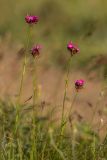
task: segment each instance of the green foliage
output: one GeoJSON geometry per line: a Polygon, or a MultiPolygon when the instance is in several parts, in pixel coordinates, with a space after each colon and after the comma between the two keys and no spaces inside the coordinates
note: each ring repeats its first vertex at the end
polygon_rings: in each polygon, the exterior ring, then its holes
{"type": "MultiPolygon", "coordinates": [[[[64,135],[61,136],[59,127],[56,127],[56,123],[49,121],[47,116],[47,120],[43,119],[43,117],[35,117],[36,134],[33,137],[33,131],[34,127],[32,121],[32,106],[21,106],[20,115],[20,124],[18,130],[18,134],[16,135],[14,131],[15,125],[15,119],[16,115],[15,111],[15,107],[11,102],[7,103],[3,101],[1,101],[0,106],[0,118],[1,122],[0,131],[0,137],[1,141],[0,150],[0,160],[5,160],[3,159],[10,160],[10,159],[17,160],[34,160],[36,155],[36,159],[43,160],[59,160],[64,159],[69,160],[69,159],[73,160],[74,156],[77,159],[81,160],[85,159],[86,160],[90,160],[90,159],[94,160],[98,159],[107,158],[107,152],[106,154],[107,146],[107,137],[101,142],[97,132],[93,131],[88,124],[84,123],[75,123],[74,131],[72,127],[70,131],[66,131],[64,135]],[[36,144],[34,149],[36,150],[36,152],[35,150],[32,156],[33,145],[35,141],[36,144]]],[[[41,107],[39,106],[38,110],[41,107]]]]}

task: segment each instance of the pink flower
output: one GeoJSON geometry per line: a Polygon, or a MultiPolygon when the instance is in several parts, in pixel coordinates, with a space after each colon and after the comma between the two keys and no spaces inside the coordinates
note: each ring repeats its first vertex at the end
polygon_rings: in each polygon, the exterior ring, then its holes
{"type": "Polygon", "coordinates": [[[37,23],[39,20],[38,16],[27,15],[25,18],[26,23],[31,24],[37,23]]]}
{"type": "Polygon", "coordinates": [[[76,80],[75,83],[75,87],[78,91],[78,89],[82,89],[84,85],[84,80],[80,79],[81,80],[76,80]]]}
{"type": "Polygon", "coordinates": [[[69,42],[67,46],[67,49],[70,51],[71,55],[72,56],[77,53],[79,52],[79,48],[71,42],[69,42]]]}
{"type": "Polygon", "coordinates": [[[36,57],[40,55],[40,51],[41,47],[40,45],[35,45],[31,50],[31,55],[32,53],[33,57],[36,57]]]}

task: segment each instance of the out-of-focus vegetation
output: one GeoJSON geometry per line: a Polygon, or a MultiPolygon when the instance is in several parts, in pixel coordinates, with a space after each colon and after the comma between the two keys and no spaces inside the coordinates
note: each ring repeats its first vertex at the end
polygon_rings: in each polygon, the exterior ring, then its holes
{"type": "MultiPolygon", "coordinates": [[[[26,39],[26,26],[24,20],[24,16],[28,13],[34,14],[39,16],[40,20],[39,25],[36,25],[35,30],[37,30],[35,33],[35,42],[42,43],[44,47],[52,54],[52,61],[56,63],[63,63],[66,53],[66,47],[67,42],[71,40],[78,44],[80,48],[81,52],[80,56],[78,57],[78,61],[81,66],[85,66],[86,65],[85,61],[90,63],[93,57],[93,56],[105,54],[106,56],[107,48],[106,50],[107,40],[107,0],[81,0],[83,1],[77,0],[70,0],[66,1],[62,0],[53,0],[55,1],[47,0],[41,0],[37,1],[33,0],[28,1],[24,0],[19,0],[18,2],[14,0],[2,0],[0,3],[0,16],[1,14],[0,23],[0,35],[3,36],[8,32],[12,34],[12,39],[25,43],[26,39]]],[[[107,70],[103,61],[100,65],[104,68],[104,74],[106,74],[107,70]]],[[[103,59],[107,58],[105,55],[103,59]]]]}

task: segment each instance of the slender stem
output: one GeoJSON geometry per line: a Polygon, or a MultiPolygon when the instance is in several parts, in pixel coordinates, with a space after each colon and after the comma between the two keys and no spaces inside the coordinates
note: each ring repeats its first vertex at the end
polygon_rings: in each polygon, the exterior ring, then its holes
{"type": "Polygon", "coordinates": [[[21,79],[19,91],[19,95],[17,101],[17,102],[16,106],[17,104],[16,109],[16,123],[15,130],[15,134],[17,134],[17,132],[19,124],[19,116],[20,108],[20,104],[22,93],[24,78],[25,72],[26,72],[27,58],[27,53],[29,49],[30,39],[30,31],[31,27],[28,28],[27,37],[27,43],[25,53],[23,65],[21,79]]]}
{"type": "Polygon", "coordinates": [[[76,92],[76,93],[71,104],[69,112],[68,119],[71,115],[73,106],[77,98],[78,92],[76,92]]]}
{"type": "MultiPolygon", "coordinates": [[[[62,160],[66,160],[66,158],[65,158],[63,153],[58,147],[55,143],[53,137],[53,131],[50,127],[49,134],[50,138],[50,142],[52,146],[55,150],[60,156],[60,157],[62,160]]],[[[54,156],[55,158],[55,155],[54,156]]]]}
{"type": "Polygon", "coordinates": [[[35,117],[37,117],[37,110],[35,110],[36,104],[37,104],[38,96],[37,82],[37,76],[36,72],[37,64],[37,60],[38,59],[34,58],[32,64],[33,62],[33,70],[32,68],[33,74],[32,72],[33,76],[33,123],[35,126],[35,117]]]}
{"type": "Polygon", "coordinates": [[[68,85],[69,75],[71,62],[71,56],[67,64],[67,73],[65,81],[65,86],[64,93],[63,102],[62,111],[61,122],[61,126],[62,126],[64,118],[65,104],[67,91],[68,85]]]}
{"type": "Polygon", "coordinates": [[[22,93],[23,86],[24,76],[26,71],[27,59],[27,53],[29,49],[30,39],[30,28],[31,30],[30,26],[28,31],[27,38],[27,44],[25,54],[23,65],[22,73],[20,86],[19,93],[18,102],[20,105],[20,101],[22,93]]]}
{"type": "Polygon", "coordinates": [[[75,139],[74,126],[71,127],[73,127],[72,131],[71,135],[72,133],[72,156],[73,160],[77,159],[76,158],[75,149],[75,139]]]}
{"type": "Polygon", "coordinates": [[[37,66],[34,64],[38,61],[37,60],[35,57],[33,60],[33,110],[34,110],[36,103],[38,94],[37,96],[37,82],[36,69],[37,66]]]}
{"type": "Polygon", "coordinates": [[[17,141],[18,145],[18,148],[19,152],[18,150],[19,154],[20,160],[23,160],[23,154],[22,145],[20,139],[18,137],[17,141]]]}
{"type": "Polygon", "coordinates": [[[90,126],[92,126],[96,113],[99,102],[98,100],[93,111],[93,114],[91,119],[90,126]]]}
{"type": "Polygon", "coordinates": [[[32,118],[33,122],[32,135],[32,144],[31,155],[30,159],[32,160],[35,159],[36,160],[37,158],[37,145],[36,147],[37,143],[37,122],[35,125],[35,118],[37,118],[37,110],[35,110],[35,109],[37,102],[37,95],[38,97],[37,93],[38,95],[37,90],[37,78],[36,74],[37,60],[38,59],[34,58],[32,64],[33,62],[33,70],[32,68],[33,74],[33,111],[32,109],[33,120],[32,118]]]}
{"type": "MultiPolygon", "coordinates": [[[[73,160],[77,159],[76,158],[75,155],[76,157],[75,152],[75,136],[74,129],[75,131],[74,124],[71,122],[73,121],[70,121],[72,130],[71,129],[72,141],[72,154],[73,160]]],[[[78,93],[77,91],[74,97],[72,102],[71,103],[70,109],[69,111],[68,120],[72,114],[72,110],[77,97],[78,93]]]]}

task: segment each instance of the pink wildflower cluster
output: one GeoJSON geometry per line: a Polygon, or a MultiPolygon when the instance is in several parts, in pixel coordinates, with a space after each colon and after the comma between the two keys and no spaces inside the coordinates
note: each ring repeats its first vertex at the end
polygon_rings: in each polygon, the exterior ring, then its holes
{"type": "MultiPolygon", "coordinates": [[[[35,24],[39,21],[39,17],[38,16],[30,15],[26,15],[25,18],[26,23],[31,24],[35,24]]],[[[36,45],[34,46],[33,46],[31,50],[31,55],[32,53],[33,57],[36,57],[40,55],[40,51],[41,47],[40,45],[36,45]]]]}
{"type": "Polygon", "coordinates": [[[84,84],[84,80],[80,79],[81,80],[76,80],[75,83],[75,88],[78,90],[83,88],[84,84]]]}
{"type": "Polygon", "coordinates": [[[69,42],[67,46],[67,49],[70,51],[71,55],[72,56],[77,53],[79,52],[79,48],[71,42],[69,42]]]}
{"type": "Polygon", "coordinates": [[[43,48],[39,45],[35,45],[33,48],[32,46],[31,53],[33,56],[34,57],[36,57],[40,55],[40,49],[43,48]]]}
{"type": "Polygon", "coordinates": [[[26,23],[31,24],[37,23],[39,20],[38,16],[27,15],[25,18],[26,23]]]}

